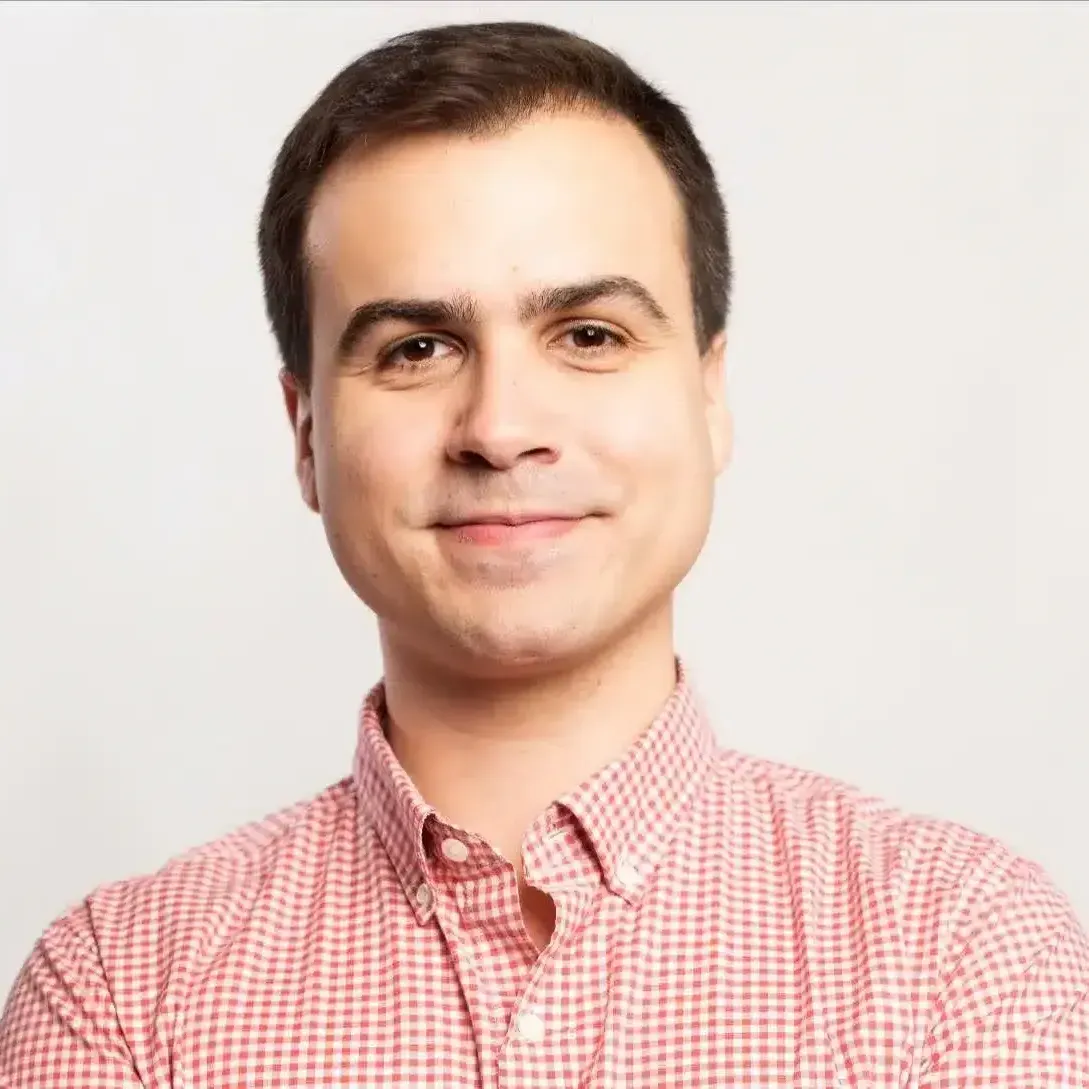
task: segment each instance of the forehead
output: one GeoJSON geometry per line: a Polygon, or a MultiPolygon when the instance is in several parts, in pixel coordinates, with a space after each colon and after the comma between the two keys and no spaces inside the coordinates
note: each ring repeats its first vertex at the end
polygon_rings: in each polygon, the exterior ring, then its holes
{"type": "Polygon", "coordinates": [[[428,135],[391,143],[379,149],[344,159],[324,179],[313,204],[306,242],[317,306],[354,307],[366,296],[473,294],[486,306],[503,307],[528,286],[574,282],[601,275],[627,275],[647,284],[668,310],[689,305],[683,210],[669,176],[639,132],[627,122],[588,114],[543,115],[495,137],[428,135]]]}

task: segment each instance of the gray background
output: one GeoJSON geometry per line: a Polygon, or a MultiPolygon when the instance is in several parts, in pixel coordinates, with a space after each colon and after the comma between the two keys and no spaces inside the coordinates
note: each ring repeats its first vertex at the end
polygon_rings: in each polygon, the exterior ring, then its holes
{"type": "Polygon", "coordinates": [[[380,670],[373,621],[340,582],[317,522],[298,500],[276,379],[278,362],[264,324],[252,236],[267,169],[289,125],[337,68],[387,35],[425,22],[540,17],[599,37],[686,104],[720,171],[732,217],[738,276],[728,369],[738,430],[735,464],[723,482],[713,538],[680,599],[680,644],[726,744],[837,775],[912,810],[947,817],[995,835],[1042,862],[1089,916],[1088,820],[1089,404],[1089,6],[1056,4],[612,3],[239,6],[5,5],[0,15],[0,991],[50,919],[99,883],[157,867],[171,855],[314,792],[349,773],[356,708],[380,670]]]}

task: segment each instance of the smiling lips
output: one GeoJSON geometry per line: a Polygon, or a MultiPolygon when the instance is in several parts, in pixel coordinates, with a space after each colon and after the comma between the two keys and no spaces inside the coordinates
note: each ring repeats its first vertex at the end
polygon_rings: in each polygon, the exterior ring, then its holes
{"type": "Polygon", "coordinates": [[[482,546],[497,546],[526,544],[560,537],[574,528],[583,520],[583,516],[543,512],[538,514],[472,515],[463,520],[442,524],[438,527],[441,532],[450,534],[463,543],[482,546]]]}

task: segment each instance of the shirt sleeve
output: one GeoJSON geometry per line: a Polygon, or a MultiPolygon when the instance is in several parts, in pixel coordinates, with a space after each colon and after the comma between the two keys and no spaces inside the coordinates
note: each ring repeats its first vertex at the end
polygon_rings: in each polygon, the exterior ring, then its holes
{"type": "Polygon", "coordinates": [[[936,1001],[921,1072],[920,1089],[1038,1089],[1089,1089],[1089,942],[1069,903],[1038,866],[1020,859],[999,867],[991,862],[978,870],[961,894],[962,908],[942,973],[943,983],[936,1001]]]}
{"type": "Polygon", "coordinates": [[[0,1089],[130,1089],[141,1089],[142,1083],[121,1030],[107,980],[101,964],[88,911],[85,906],[54,923],[35,946],[17,978],[0,1019],[0,1089]]]}

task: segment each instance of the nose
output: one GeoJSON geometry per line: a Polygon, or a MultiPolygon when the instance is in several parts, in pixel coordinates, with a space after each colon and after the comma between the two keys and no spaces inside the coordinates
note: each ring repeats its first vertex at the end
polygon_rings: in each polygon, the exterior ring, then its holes
{"type": "Polygon", "coordinates": [[[535,388],[529,368],[519,359],[510,358],[503,360],[482,360],[468,373],[454,425],[451,429],[447,447],[447,456],[456,463],[476,468],[488,468],[501,471],[512,469],[521,461],[531,460],[547,464],[558,460],[560,453],[554,429],[548,422],[556,418],[547,409],[548,397],[544,390],[535,388]]]}

